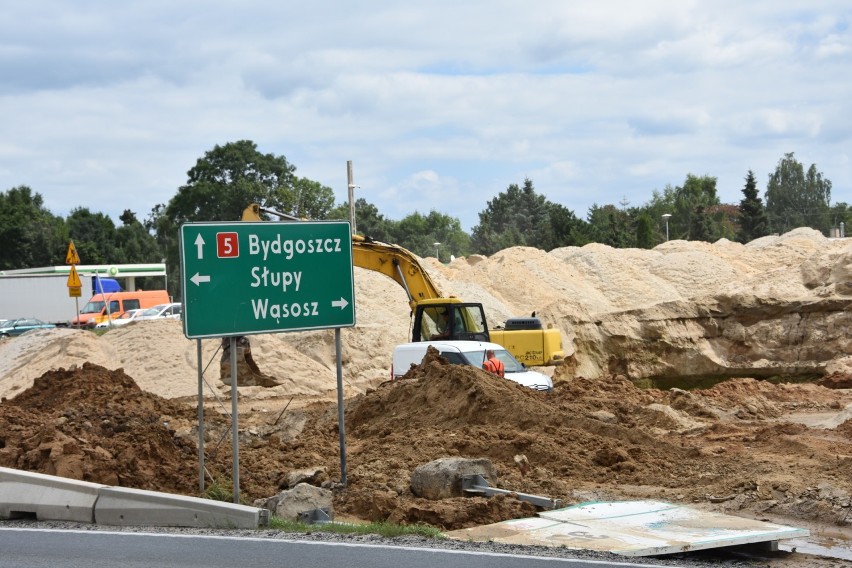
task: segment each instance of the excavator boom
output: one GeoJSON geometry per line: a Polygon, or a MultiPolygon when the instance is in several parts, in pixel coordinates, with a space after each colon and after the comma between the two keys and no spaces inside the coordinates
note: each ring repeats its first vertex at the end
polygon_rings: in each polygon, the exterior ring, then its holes
{"type": "Polygon", "coordinates": [[[407,293],[411,309],[415,310],[420,301],[442,297],[437,286],[428,274],[422,268],[413,253],[400,246],[371,240],[359,235],[353,235],[353,262],[355,266],[382,273],[397,282],[407,293]]]}

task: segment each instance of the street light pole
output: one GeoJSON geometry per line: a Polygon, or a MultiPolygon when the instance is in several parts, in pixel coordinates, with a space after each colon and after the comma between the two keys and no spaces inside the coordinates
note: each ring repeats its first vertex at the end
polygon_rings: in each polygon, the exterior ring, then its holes
{"type": "Polygon", "coordinates": [[[436,258],[440,263],[439,250],[440,242],[436,242],[434,243],[433,243],[436,248],[436,258]]]}
{"type": "Polygon", "coordinates": [[[663,218],[665,222],[666,236],[666,241],[670,240],[669,239],[669,219],[672,215],[673,214],[666,213],[662,215],[662,219],[663,218]]]}

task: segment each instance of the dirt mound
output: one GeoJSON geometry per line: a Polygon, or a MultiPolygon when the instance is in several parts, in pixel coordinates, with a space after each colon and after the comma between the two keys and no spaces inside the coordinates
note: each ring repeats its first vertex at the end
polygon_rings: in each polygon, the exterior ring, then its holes
{"type": "Polygon", "coordinates": [[[180,470],[181,464],[194,460],[195,447],[193,443],[176,436],[169,424],[175,421],[192,419],[192,410],[141,390],[122,370],[110,371],[91,363],[79,367],[50,371],[36,379],[32,387],[0,405],[0,465],[103,484],[185,493],[192,491],[192,485],[180,470]]]}
{"type": "MultiPolygon", "coordinates": [[[[475,368],[451,365],[433,352],[401,380],[384,383],[346,403],[348,485],[335,493],[335,511],[340,515],[376,521],[425,522],[449,530],[531,515],[533,506],[509,497],[490,499],[473,497],[431,501],[415,497],[408,486],[415,467],[449,455],[493,460],[501,488],[562,499],[566,504],[589,500],[650,497],[722,508],[824,520],[842,517],[852,495],[852,420],[817,432],[802,424],[776,420],[778,413],[792,409],[838,409],[849,403],[850,394],[813,385],[778,385],[746,379],[726,382],[704,392],[642,390],[620,376],[559,382],[553,392],[533,391],[475,368]],[[521,469],[514,458],[525,455],[530,467],[521,469]]],[[[89,364],[80,367],[50,371],[35,380],[33,386],[0,404],[0,465],[106,484],[197,495],[196,408],[142,391],[126,373],[89,364]]],[[[331,480],[341,479],[336,406],[317,403],[281,412],[249,412],[240,417],[241,494],[246,502],[270,496],[285,488],[290,471],[322,466],[331,480]]],[[[205,418],[208,479],[228,487],[231,463],[229,423],[220,413],[208,408],[205,418]]]]}

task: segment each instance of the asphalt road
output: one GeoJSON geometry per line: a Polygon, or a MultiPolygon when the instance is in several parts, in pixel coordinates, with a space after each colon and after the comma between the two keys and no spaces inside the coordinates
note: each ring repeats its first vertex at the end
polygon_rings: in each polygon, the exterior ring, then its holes
{"type": "Polygon", "coordinates": [[[149,568],[156,567],[193,568],[231,568],[243,566],[254,568],[276,567],[311,568],[350,568],[354,567],[391,568],[539,568],[599,568],[640,566],[646,568],[663,564],[542,557],[487,552],[332,542],[288,540],[252,537],[236,537],[190,534],[31,529],[0,527],[0,568],[30,568],[52,566],[71,568],[149,568]]]}

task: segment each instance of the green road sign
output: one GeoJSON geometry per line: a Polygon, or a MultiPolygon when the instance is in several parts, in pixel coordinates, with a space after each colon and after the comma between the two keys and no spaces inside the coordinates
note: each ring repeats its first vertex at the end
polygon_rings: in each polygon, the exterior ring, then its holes
{"type": "Polygon", "coordinates": [[[353,264],[350,226],[348,222],[241,222],[237,223],[187,223],[180,227],[181,277],[184,303],[183,318],[184,332],[187,338],[214,337],[353,326],[355,322],[353,264]]]}

